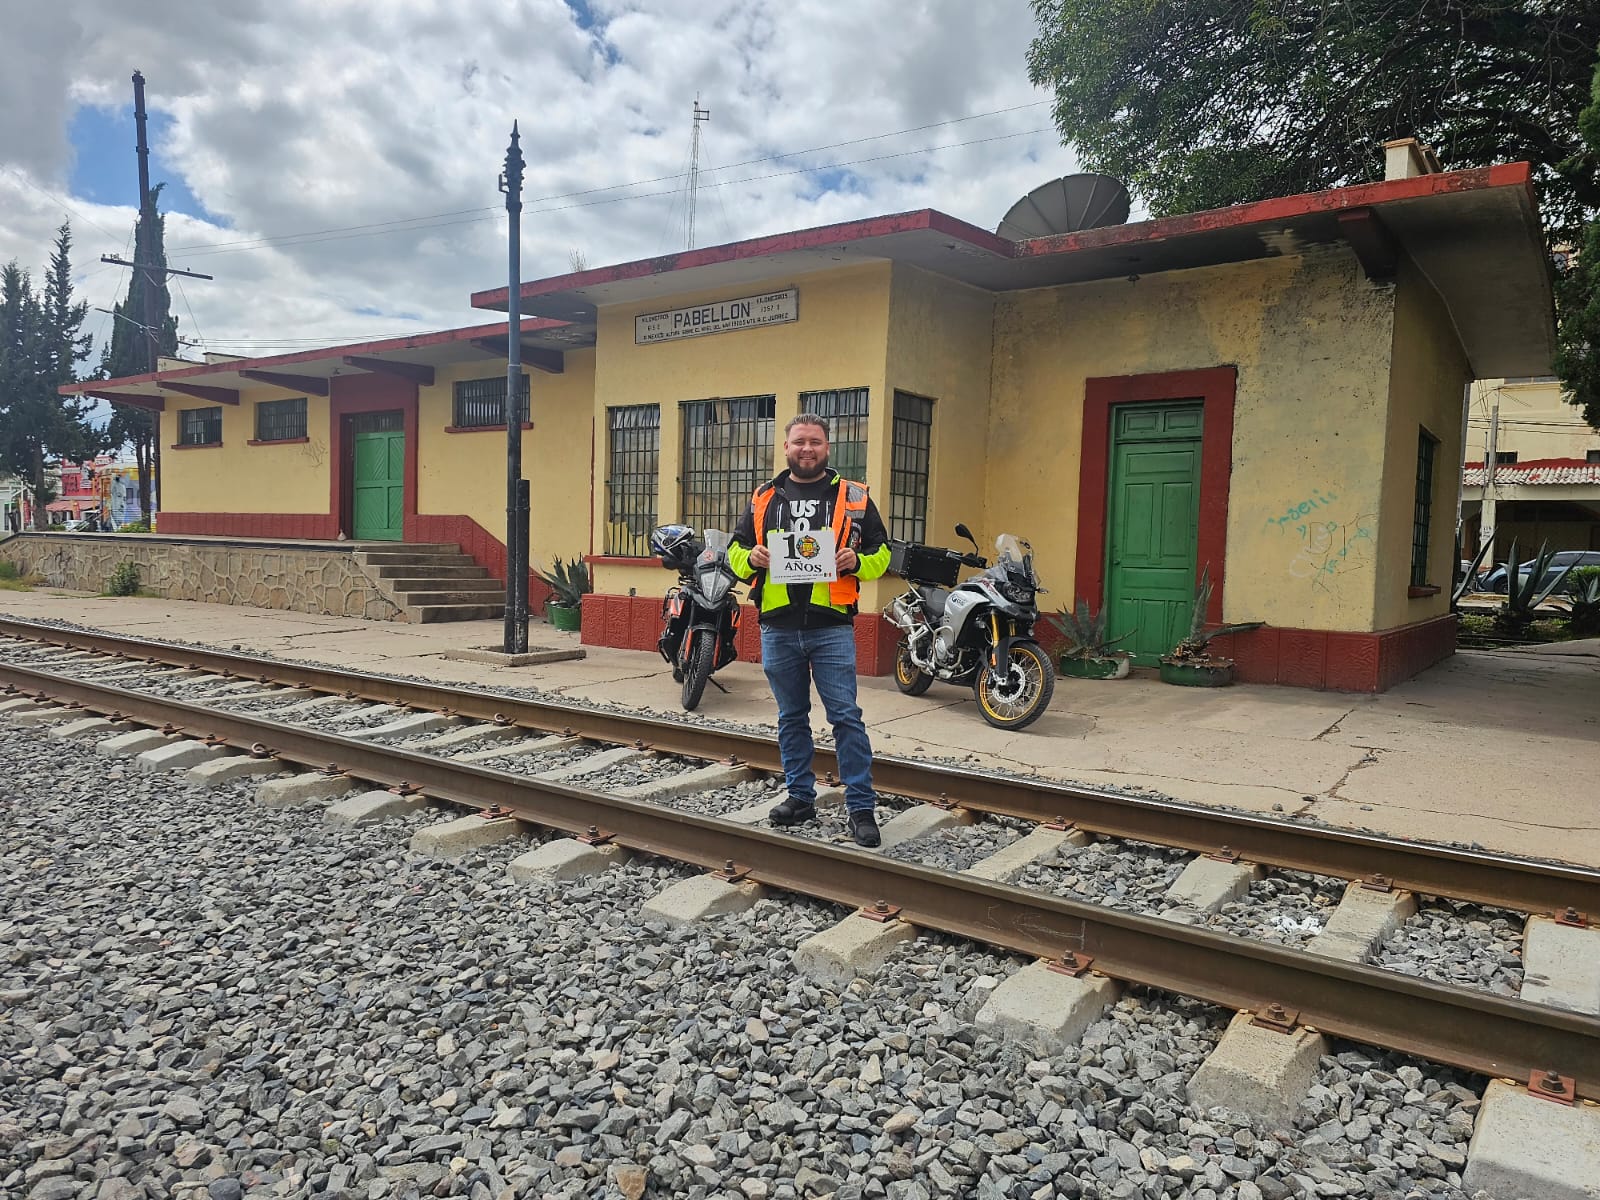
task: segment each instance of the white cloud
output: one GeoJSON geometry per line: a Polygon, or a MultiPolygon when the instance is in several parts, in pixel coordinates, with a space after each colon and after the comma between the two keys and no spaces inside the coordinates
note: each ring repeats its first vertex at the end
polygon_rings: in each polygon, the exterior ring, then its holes
{"type": "Polygon", "coordinates": [[[71,163],[67,126],[76,105],[126,106],[134,66],[146,73],[149,106],[174,118],[159,151],[218,224],[169,213],[166,234],[172,264],[216,274],[215,282],[183,281],[174,301],[182,333],[217,349],[269,354],[292,338],[331,342],[484,321],[466,296],[505,281],[503,200],[495,187],[512,119],[519,120],[525,157],[524,278],[563,273],[575,248],[594,266],[681,249],[685,207],[678,177],[622,190],[615,185],[679,174],[687,164],[690,101],[707,105],[696,241],[705,244],[928,206],[990,228],[1022,192],[1073,165],[1049,126],[1047,98],[1027,85],[1023,56],[1034,25],[1026,0],[857,0],[589,0],[590,30],[562,0],[232,0],[228,2],[80,0],[71,5],[0,0],[16,68],[0,74],[0,258],[42,269],[53,227],[70,215],[83,298],[110,307],[126,277],[98,263],[100,253],[124,253],[135,212],[66,196],[71,163]],[[786,159],[776,155],[952,120],[940,127],[786,159]],[[397,232],[349,227],[427,216],[397,232]],[[871,158],[825,176],[788,171],[871,158]],[[1025,105],[1017,111],[967,122],[962,116],[1025,105]]]}

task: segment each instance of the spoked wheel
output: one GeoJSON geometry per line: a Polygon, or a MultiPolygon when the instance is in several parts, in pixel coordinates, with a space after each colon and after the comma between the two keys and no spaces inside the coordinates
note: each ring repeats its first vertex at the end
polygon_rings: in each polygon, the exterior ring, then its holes
{"type": "Polygon", "coordinates": [[[933,681],[933,677],[920,669],[912,659],[907,642],[901,641],[897,648],[895,660],[895,681],[900,691],[906,695],[917,696],[926,692],[933,681]]]}
{"type": "Polygon", "coordinates": [[[1021,641],[1011,645],[1008,663],[1003,664],[1000,672],[991,671],[986,660],[980,665],[972,687],[982,715],[989,724],[1003,729],[1021,729],[1030,724],[1045,712],[1052,696],[1055,682],[1054,671],[1044,651],[1033,641],[1021,641]]]}
{"type": "Polygon", "coordinates": [[[693,711],[701,699],[707,682],[712,672],[717,640],[713,632],[702,630],[688,635],[683,671],[682,694],[682,705],[686,711],[693,711]]]}

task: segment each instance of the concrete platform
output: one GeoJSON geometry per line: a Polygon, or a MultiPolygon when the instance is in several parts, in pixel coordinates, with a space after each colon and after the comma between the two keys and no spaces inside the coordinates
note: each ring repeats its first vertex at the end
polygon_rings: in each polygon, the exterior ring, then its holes
{"type": "MultiPolygon", "coordinates": [[[[1050,710],[1023,734],[994,729],[980,720],[970,694],[938,684],[923,697],[905,697],[888,678],[862,678],[859,695],[876,752],[913,758],[974,756],[983,765],[1093,785],[1138,783],[1193,803],[1312,818],[1396,836],[1478,843],[1490,850],[1600,864],[1600,806],[1572,803],[1571,781],[1593,775],[1595,729],[1600,725],[1600,655],[1466,650],[1387,693],[1373,697],[1244,684],[1213,690],[1170,687],[1143,670],[1118,683],[1057,688],[1050,710]]],[[[332,665],[479,686],[538,689],[580,702],[619,704],[682,720],[679,688],[657,654],[588,646],[586,658],[515,669],[442,658],[444,651],[497,642],[498,621],[419,625],[136,597],[62,596],[45,590],[0,593],[0,612],[30,619],[58,619],[131,636],[172,637],[332,665]]],[[[712,690],[697,710],[708,718],[775,728],[775,708],[759,665],[735,662],[717,673],[728,694],[712,690]]],[[[577,647],[580,637],[540,627],[540,644],[577,647]]]]}

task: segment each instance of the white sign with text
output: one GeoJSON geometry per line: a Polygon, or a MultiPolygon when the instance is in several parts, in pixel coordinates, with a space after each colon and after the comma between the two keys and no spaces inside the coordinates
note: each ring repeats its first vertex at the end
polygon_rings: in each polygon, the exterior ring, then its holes
{"type": "Polygon", "coordinates": [[[834,531],[830,526],[815,531],[795,532],[772,530],[768,532],[767,545],[770,556],[767,581],[777,584],[831,582],[837,578],[836,545],[834,531]]]}
{"type": "Polygon", "coordinates": [[[636,341],[638,345],[797,321],[798,317],[798,288],[790,288],[783,291],[636,316],[636,341]]]}

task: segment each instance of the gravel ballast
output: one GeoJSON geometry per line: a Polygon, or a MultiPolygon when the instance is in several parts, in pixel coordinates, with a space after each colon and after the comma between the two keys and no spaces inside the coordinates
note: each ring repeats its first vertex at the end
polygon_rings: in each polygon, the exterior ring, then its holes
{"type": "Polygon", "coordinates": [[[530,843],[504,844],[450,863],[411,858],[404,849],[413,830],[448,814],[432,808],[380,826],[330,827],[316,810],[265,811],[251,804],[249,782],[203,792],[32,733],[0,726],[0,1184],[0,1194],[31,1200],[234,1200],[243,1196],[503,1200],[542,1196],[803,1197],[1146,1197],[1423,1196],[1459,1200],[1459,1162],[1470,1131],[1476,1080],[1349,1047],[1324,1060],[1295,1132],[1266,1136],[1187,1108],[1183,1084],[1216,1042],[1228,1013],[1139,990],[1122,998],[1071,1052],[1046,1058],[980,1033],[968,1021],[974,1007],[1018,962],[939,936],[918,937],[875,980],[824,990],[792,969],[792,947],[844,915],[830,906],[781,895],[734,919],[648,934],[634,920],[642,901],[690,871],[649,859],[590,880],[537,891],[508,883],[504,865],[530,843]]]}

